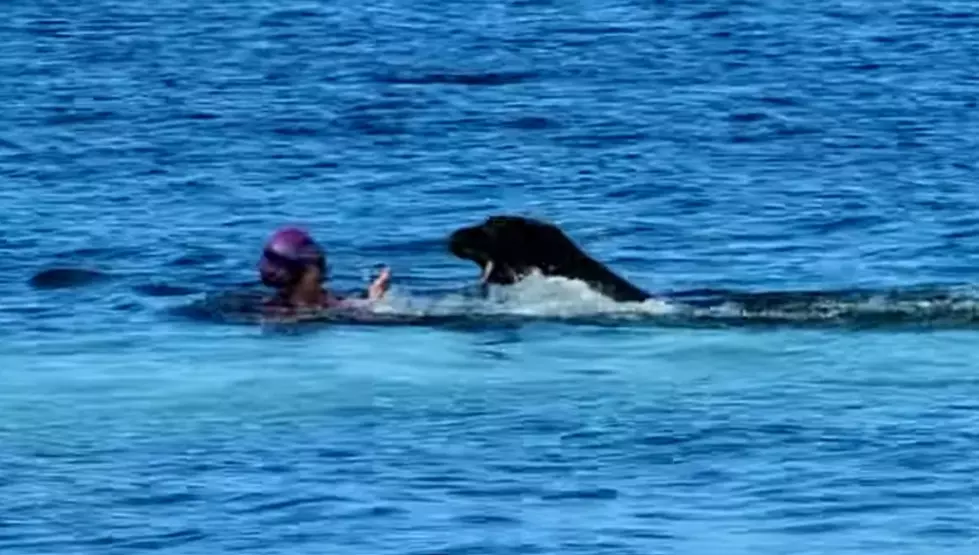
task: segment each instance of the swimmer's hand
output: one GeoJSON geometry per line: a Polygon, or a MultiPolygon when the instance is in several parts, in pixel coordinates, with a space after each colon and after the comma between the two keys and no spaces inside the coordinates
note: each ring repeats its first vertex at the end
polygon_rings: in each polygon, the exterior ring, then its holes
{"type": "Polygon", "coordinates": [[[391,276],[390,268],[384,267],[376,279],[371,284],[368,289],[368,299],[372,301],[377,301],[384,297],[388,289],[391,276]]]}

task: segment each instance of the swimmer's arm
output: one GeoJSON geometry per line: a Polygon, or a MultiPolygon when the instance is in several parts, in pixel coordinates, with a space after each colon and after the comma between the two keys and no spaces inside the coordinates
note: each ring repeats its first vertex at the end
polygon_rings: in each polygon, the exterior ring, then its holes
{"type": "Polygon", "coordinates": [[[367,292],[367,298],[371,301],[376,301],[382,299],[385,295],[389,287],[391,275],[390,268],[384,267],[378,277],[369,285],[367,292]]]}
{"type": "Polygon", "coordinates": [[[384,268],[379,275],[368,287],[363,293],[354,297],[349,297],[333,296],[335,306],[343,308],[365,308],[370,307],[373,303],[382,299],[385,295],[389,287],[390,275],[390,269],[384,268]]]}

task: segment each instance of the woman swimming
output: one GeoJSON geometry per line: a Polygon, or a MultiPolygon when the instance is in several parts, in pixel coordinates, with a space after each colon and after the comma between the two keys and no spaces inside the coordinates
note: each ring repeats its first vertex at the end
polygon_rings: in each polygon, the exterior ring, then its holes
{"type": "Polygon", "coordinates": [[[367,299],[348,299],[337,296],[323,285],[327,278],[327,264],[325,252],[305,230],[295,227],[284,227],[276,231],[266,243],[259,264],[259,271],[262,283],[277,290],[276,295],[266,302],[266,308],[276,313],[293,314],[298,311],[318,311],[326,309],[367,309],[375,302],[383,298],[389,286],[390,272],[388,268],[384,268],[381,273],[367,288],[367,299]]]}

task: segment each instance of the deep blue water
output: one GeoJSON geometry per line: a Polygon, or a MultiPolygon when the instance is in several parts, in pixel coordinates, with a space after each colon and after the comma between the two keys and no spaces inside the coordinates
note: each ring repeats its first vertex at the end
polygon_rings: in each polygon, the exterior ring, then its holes
{"type": "Polygon", "coordinates": [[[979,351],[974,283],[979,265],[979,76],[979,12],[972,1],[739,1],[287,2],[8,1],[0,19],[0,289],[0,550],[5,554],[51,553],[558,554],[974,554],[979,548],[979,351]],[[524,214],[554,221],[598,259],[649,291],[719,290],[764,295],[787,291],[831,292],[754,311],[737,302],[722,303],[728,319],[665,324],[661,305],[638,309],[612,327],[595,312],[611,309],[573,284],[529,282],[476,319],[452,292],[476,279],[477,269],[446,252],[446,235],[496,212],[524,214]],[[422,325],[312,325],[283,330],[196,317],[186,307],[252,280],[260,244],[275,226],[305,223],[327,247],[338,286],[359,288],[378,263],[390,264],[396,277],[387,314],[452,316],[422,325]],[[853,326],[849,315],[866,310],[899,311],[873,326],[853,326]],[[873,293],[858,302],[832,292],[859,288],[873,293]],[[885,293],[921,287],[932,292],[922,298],[885,293]]]}

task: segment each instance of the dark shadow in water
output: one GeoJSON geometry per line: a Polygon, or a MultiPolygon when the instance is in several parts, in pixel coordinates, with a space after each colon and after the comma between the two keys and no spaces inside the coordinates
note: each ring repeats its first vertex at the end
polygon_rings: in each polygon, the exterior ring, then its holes
{"type": "Polygon", "coordinates": [[[79,287],[109,280],[112,276],[101,271],[79,268],[60,267],[42,270],[31,277],[29,282],[32,287],[39,289],[55,289],[79,287]]]}

